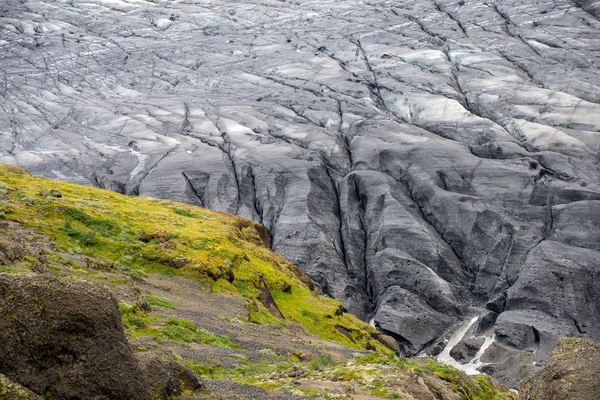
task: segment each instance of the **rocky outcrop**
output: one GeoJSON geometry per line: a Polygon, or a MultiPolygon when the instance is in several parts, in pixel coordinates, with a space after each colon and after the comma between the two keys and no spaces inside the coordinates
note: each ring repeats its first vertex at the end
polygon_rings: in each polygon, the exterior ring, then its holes
{"type": "Polygon", "coordinates": [[[150,398],[142,379],[142,374],[125,338],[116,301],[104,290],[91,284],[77,283],[68,280],[55,278],[2,275],[0,279],[0,372],[12,381],[38,394],[63,399],[145,400],[150,398]]]}
{"type": "Polygon", "coordinates": [[[520,381],[525,377],[530,376],[539,370],[540,367],[536,365],[535,358],[533,350],[524,350],[507,346],[497,343],[493,343],[481,358],[481,361],[485,364],[479,369],[483,372],[499,380],[511,388],[518,388],[520,381]]]}
{"type": "Polygon", "coordinates": [[[37,395],[28,389],[10,380],[4,375],[0,373],[0,398],[7,400],[42,400],[44,397],[37,395]]]}
{"type": "Polygon", "coordinates": [[[600,381],[598,377],[600,373],[600,366],[598,362],[600,355],[600,344],[590,340],[574,338],[565,338],[560,340],[547,363],[540,371],[533,376],[522,381],[519,390],[519,400],[560,400],[564,399],[577,400],[587,400],[596,399],[600,390],[600,381]]]}
{"type": "Polygon", "coordinates": [[[260,293],[258,299],[262,304],[269,312],[272,315],[277,318],[283,319],[283,316],[277,306],[267,285],[263,277],[261,277],[259,283],[259,287],[260,293]]]}
{"type": "Polygon", "coordinates": [[[211,0],[200,5],[182,1],[132,2],[95,0],[68,3],[46,0],[33,3],[6,1],[1,5],[0,110],[0,162],[22,165],[35,174],[108,188],[126,193],[175,199],[251,218],[271,230],[270,246],[303,269],[324,293],[342,300],[346,308],[397,340],[405,354],[413,354],[432,343],[463,318],[466,304],[488,307],[487,324],[496,324],[498,344],[515,351],[535,352],[536,362],[545,360],[558,337],[574,334],[599,339],[598,294],[600,247],[600,94],[597,2],[584,0],[518,1],[422,0],[398,3],[350,0],[241,2],[235,6],[211,0]]]}
{"type": "Polygon", "coordinates": [[[152,399],[170,399],[188,392],[195,392],[204,389],[204,386],[200,379],[195,373],[179,364],[164,357],[164,360],[160,355],[149,353],[140,353],[136,355],[144,379],[144,383],[151,395],[152,399]]]}
{"type": "Polygon", "coordinates": [[[450,356],[462,364],[466,363],[473,359],[473,358],[484,343],[484,338],[468,338],[460,341],[457,345],[452,348],[450,352],[450,356]]]}

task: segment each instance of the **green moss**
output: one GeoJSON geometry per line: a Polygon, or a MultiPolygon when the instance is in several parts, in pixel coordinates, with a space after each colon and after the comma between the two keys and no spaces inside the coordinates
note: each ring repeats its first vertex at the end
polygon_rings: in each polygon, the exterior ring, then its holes
{"type": "Polygon", "coordinates": [[[174,305],[168,301],[159,298],[154,296],[149,296],[147,297],[148,303],[152,306],[157,306],[166,308],[171,309],[175,309],[174,305]]]}
{"type": "Polygon", "coordinates": [[[330,399],[326,393],[295,385],[287,376],[301,376],[309,381],[356,382],[351,385],[360,385],[361,389],[379,398],[396,399],[402,398],[398,391],[402,388],[401,379],[414,379],[414,375],[446,381],[445,385],[453,390],[464,400],[517,400],[512,393],[498,391],[485,376],[469,377],[450,367],[436,364],[431,361],[419,360],[408,360],[393,356],[382,356],[371,354],[357,356],[353,362],[334,364],[329,356],[320,357],[307,363],[302,363],[296,358],[281,362],[272,362],[278,358],[252,361],[244,354],[233,354],[233,358],[240,362],[238,366],[231,368],[223,368],[217,363],[198,363],[194,361],[187,361],[187,366],[205,378],[224,380],[232,380],[239,383],[258,386],[268,389],[284,387],[290,389],[302,391],[306,394],[312,394],[330,399]]]}
{"type": "Polygon", "coordinates": [[[347,368],[342,367],[335,370],[334,374],[339,380],[344,381],[353,381],[351,380],[357,381],[361,380],[362,376],[361,372],[358,371],[358,370],[347,368]]]}
{"type": "Polygon", "coordinates": [[[372,353],[368,353],[366,354],[362,354],[355,357],[354,362],[360,365],[377,364],[387,364],[395,360],[390,356],[381,356],[380,354],[372,353]]]}
{"type": "Polygon", "coordinates": [[[227,348],[238,348],[240,347],[225,336],[219,335],[198,327],[192,321],[172,318],[165,318],[155,314],[143,311],[137,303],[130,305],[120,300],[119,307],[122,317],[122,322],[128,333],[131,338],[142,336],[161,338],[176,341],[190,343],[194,343],[227,348]]]}
{"type": "Polygon", "coordinates": [[[132,315],[134,316],[128,316],[127,319],[127,324],[125,325],[133,327],[137,329],[142,329],[147,327],[147,318],[140,316],[132,315]]]}
{"type": "Polygon", "coordinates": [[[494,387],[486,376],[482,375],[478,375],[470,378],[465,375],[460,373],[457,369],[448,365],[444,365],[438,364],[430,360],[427,364],[419,368],[423,370],[430,371],[443,380],[451,384],[453,390],[467,400],[513,400],[517,398],[510,392],[500,392],[494,387]]]}
{"type": "Polygon", "coordinates": [[[93,218],[89,216],[89,215],[79,208],[66,206],[68,207],[62,207],[62,211],[66,217],[70,218],[70,219],[78,221],[84,223],[93,218]]]}
{"type": "Polygon", "coordinates": [[[298,390],[308,397],[325,398],[324,396],[326,393],[322,391],[315,389],[310,388],[306,388],[300,387],[302,388],[298,388],[298,390]]]}
{"type": "Polygon", "coordinates": [[[52,394],[49,390],[46,390],[44,393],[44,398],[47,400],[56,400],[57,398],[53,395],[52,394]]]}
{"type": "Polygon", "coordinates": [[[86,230],[80,229],[72,225],[71,221],[66,221],[61,230],[68,236],[76,240],[76,242],[85,246],[90,246],[94,245],[98,243],[95,232],[86,230]]]}
{"type": "Polygon", "coordinates": [[[172,318],[169,318],[164,325],[159,328],[160,333],[162,337],[167,339],[191,343],[192,342],[202,344],[227,348],[239,348],[239,345],[234,344],[230,339],[224,336],[218,335],[196,326],[190,320],[180,320],[172,318]]]}
{"type": "Polygon", "coordinates": [[[423,367],[423,369],[431,371],[437,376],[442,379],[448,382],[453,383],[458,379],[459,375],[459,371],[455,368],[449,365],[445,365],[436,363],[431,361],[423,367]]]}
{"type": "Polygon", "coordinates": [[[172,210],[174,213],[183,216],[193,218],[197,218],[196,214],[188,210],[180,208],[173,207],[172,210]]]}
{"type": "Polygon", "coordinates": [[[11,273],[15,272],[15,269],[13,267],[6,265],[0,265],[0,273],[11,273]]]}
{"type": "Polygon", "coordinates": [[[315,323],[319,323],[321,320],[320,316],[317,314],[309,310],[304,309],[300,312],[302,316],[310,319],[315,323]]]}
{"type": "MultiPolygon", "coordinates": [[[[0,165],[0,181],[5,188],[11,187],[11,195],[0,203],[3,213],[48,237],[57,253],[82,254],[91,258],[105,260],[115,266],[110,273],[93,275],[120,284],[126,284],[129,277],[140,280],[153,273],[171,276],[179,276],[204,282],[211,281],[214,290],[248,299],[249,306],[248,320],[281,328],[291,321],[300,323],[309,331],[325,339],[334,340],[356,349],[365,349],[377,334],[372,327],[350,315],[340,313],[340,302],[317,295],[311,288],[310,281],[288,262],[263,246],[264,228],[238,217],[170,201],[130,197],[104,190],[33,177],[16,168],[0,165]],[[286,321],[272,317],[257,300],[261,278],[265,281],[286,321]],[[135,240],[137,232],[169,232],[168,240],[151,240],[147,243],[135,240]],[[39,193],[48,194],[53,188],[61,192],[63,197],[40,196],[39,193]],[[352,335],[350,339],[336,328],[341,327],[352,335]],[[31,200],[36,202],[36,208],[27,204],[31,200]]],[[[130,335],[156,333],[158,321],[146,321],[145,328],[139,318],[155,318],[146,316],[137,316],[130,321],[125,321],[130,335]]],[[[48,254],[53,270],[65,268],[67,274],[92,273],[89,271],[76,271],[72,262],[48,254]]],[[[172,327],[172,335],[186,337],[184,332],[172,327]]],[[[390,352],[381,344],[375,343],[377,350],[383,353],[390,352]]],[[[156,306],[168,307],[165,302],[156,306]]]]}
{"type": "Polygon", "coordinates": [[[183,326],[172,324],[168,324],[160,329],[161,334],[164,338],[176,341],[188,342],[189,343],[193,342],[195,337],[195,332],[183,326]]]}
{"type": "Polygon", "coordinates": [[[222,368],[210,364],[200,363],[189,359],[186,363],[187,367],[198,374],[199,376],[204,377],[208,377],[218,375],[222,370],[222,368]]]}
{"type": "Polygon", "coordinates": [[[96,232],[105,237],[110,237],[118,235],[122,230],[119,224],[115,221],[110,219],[102,218],[93,218],[85,222],[85,225],[96,232]]]}

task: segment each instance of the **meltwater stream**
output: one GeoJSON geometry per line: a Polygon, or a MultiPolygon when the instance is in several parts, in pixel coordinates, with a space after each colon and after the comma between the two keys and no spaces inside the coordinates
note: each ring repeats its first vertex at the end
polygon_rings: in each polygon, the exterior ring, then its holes
{"type": "Polygon", "coordinates": [[[443,351],[438,355],[437,360],[441,363],[450,365],[464,372],[469,375],[474,375],[482,373],[477,369],[486,364],[480,361],[480,358],[494,341],[495,337],[493,328],[485,332],[483,336],[486,339],[474,357],[467,364],[462,364],[451,357],[450,353],[454,346],[458,344],[472,325],[478,320],[478,317],[473,317],[472,319],[466,322],[452,335],[443,351]]]}

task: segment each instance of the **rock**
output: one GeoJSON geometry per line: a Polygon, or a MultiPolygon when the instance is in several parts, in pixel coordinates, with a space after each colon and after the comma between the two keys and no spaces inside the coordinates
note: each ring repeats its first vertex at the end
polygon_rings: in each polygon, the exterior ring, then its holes
{"type": "Polygon", "coordinates": [[[313,352],[307,351],[296,351],[294,354],[300,361],[305,362],[310,361],[318,357],[316,356],[313,352]]]}
{"type": "Polygon", "coordinates": [[[508,291],[505,311],[498,317],[495,328],[499,341],[522,349],[530,348],[536,346],[536,361],[541,362],[548,358],[558,339],[565,336],[581,336],[589,338],[600,338],[600,319],[595,302],[589,300],[597,298],[597,290],[595,282],[600,282],[599,255],[596,251],[568,245],[552,240],[542,242],[530,251],[524,263],[521,273],[508,291]]]}
{"type": "Polygon", "coordinates": [[[3,53],[0,68],[9,78],[0,81],[0,94],[7,105],[0,112],[0,162],[24,166],[37,175],[92,185],[130,194],[172,199],[254,219],[267,229],[245,232],[259,245],[269,245],[309,275],[318,291],[341,300],[347,310],[392,335],[410,355],[436,340],[464,318],[467,305],[485,306],[499,317],[503,344],[526,348],[533,344],[527,326],[536,327],[543,345],[535,359],[543,361],[559,336],[576,334],[600,340],[595,300],[598,289],[600,190],[598,151],[600,144],[600,44],[597,39],[599,6],[596,0],[494,1],[417,0],[404,3],[324,0],[306,5],[280,1],[274,15],[271,3],[239,2],[234,18],[217,0],[207,0],[202,6],[180,2],[146,2],[144,14],[128,3],[117,9],[94,0],[57,8],[53,0],[24,3],[12,0],[0,10],[3,53]],[[198,21],[215,21],[196,35],[198,21]],[[22,73],[23,59],[38,73],[22,73]],[[80,71],[68,63],[79,59],[80,71]],[[154,16],[157,25],[148,24],[148,15],[154,16]]]}
{"type": "Polygon", "coordinates": [[[600,5],[597,1],[591,0],[576,0],[575,3],[581,7],[586,11],[592,15],[598,18],[600,18],[600,5]]]}
{"type": "Polygon", "coordinates": [[[52,189],[49,191],[49,195],[56,198],[62,198],[62,192],[56,189],[52,189]]]}
{"type": "Polygon", "coordinates": [[[450,356],[460,363],[463,364],[467,363],[472,360],[485,341],[484,338],[465,338],[458,343],[452,348],[450,352],[450,356]]]}
{"type": "Polygon", "coordinates": [[[417,399],[421,399],[431,400],[438,399],[459,400],[463,398],[460,395],[450,390],[446,387],[438,380],[434,379],[430,376],[424,375],[422,378],[417,380],[418,383],[423,385],[427,388],[418,388],[418,390],[413,390],[411,394],[417,399]]]}
{"type": "Polygon", "coordinates": [[[282,292],[287,294],[291,294],[292,290],[292,286],[288,283],[287,282],[283,282],[281,290],[282,290],[282,292]]]}
{"type": "Polygon", "coordinates": [[[485,310],[480,316],[474,333],[477,335],[481,335],[489,330],[494,328],[498,315],[497,313],[489,310],[485,310]]]}
{"type": "Polygon", "coordinates": [[[175,362],[162,359],[154,354],[142,353],[136,355],[142,373],[144,378],[144,382],[153,399],[162,399],[166,400],[182,394],[187,391],[195,392],[205,388],[199,377],[194,372],[175,362]]]}
{"type": "Polygon", "coordinates": [[[480,368],[481,371],[493,377],[509,387],[516,389],[523,378],[529,376],[537,371],[539,367],[535,365],[535,358],[533,352],[520,350],[502,345],[498,343],[493,343],[483,355],[480,360],[486,364],[480,368]]]}
{"type": "Polygon", "coordinates": [[[87,268],[106,272],[110,272],[113,268],[113,263],[109,261],[96,258],[91,258],[87,257],[85,258],[86,266],[87,268]]]}
{"type": "Polygon", "coordinates": [[[160,243],[165,243],[169,241],[170,239],[170,234],[167,232],[163,230],[158,230],[153,232],[149,233],[142,231],[138,232],[137,237],[138,240],[147,243],[155,239],[160,243]]]}
{"type": "Polygon", "coordinates": [[[445,341],[437,341],[426,349],[426,354],[433,357],[437,356],[442,353],[447,344],[445,341]]]}
{"type": "Polygon", "coordinates": [[[42,400],[45,398],[34,393],[28,389],[18,384],[11,381],[4,375],[0,373],[0,398],[4,400],[42,400]]]}
{"type": "MultiPolygon", "coordinates": [[[[190,262],[188,258],[182,257],[172,257],[171,259],[170,257],[168,264],[174,268],[181,268],[188,264],[190,262]]],[[[230,280],[233,281],[233,280],[234,279],[230,280]]]]}
{"type": "Polygon", "coordinates": [[[441,313],[434,312],[415,295],[407,290],[395,286],[388,289],[380,307],[375,317],[376,326],[396,339],[400,347],[400,355],[412,355],[418,353],[426,344],[439,337],[445,332],[448,323],[452,318],[441,313]]]}
{"type": "Polygon", "coordinates": [[[153,238],[152,235],[147,233],[143,231],[139,231],[137,235],[137,240],[142,241],[140,242],[146,243],[150,242],[153,238]]]}
{"type": "Polygon", "coordinates": [[[125,338],[116,301],[105,290],[92,285],[57,278],[2,275],[0,279],[0,372],[13,381],[40,395],[49,394],[56,398],[75,399],[151,399],[143,385],[141,372],[125,338]]]}
{"type": "Polygon", "coordinates": [[[378,340],[382,343],[388,348],[395,352],[397,355],[400,351],[400,348],[397,341],[391,336],[383,334],[378,335],[378,340]]]}
{"type": "Polygon", "coordinates": [[[259,284],[259,288],[261,292],[258,297],[258,299],[269,312],[272,315],[283,320],[284,318],[277,306],[265,281],[263,277],[261,276],[259,284]]]}
{"type": "MultiPolygon", "coordinates": [[[[336,326],[337,331],[343,335],[347,338],[352,342],[354,342],[354,340],[350,331],[345,328],[341,326],[336,326]]],[[[369,340],[367,343],[367,347],[370,343],[370,342],[369,340]]]]}
{"type": "Polygon", "coordinates": [[[589,400],[598,398],[600,391],[600,365],[598,361],[600,357],[600,344],[591,340],[578,338],[564,338],[558,341],[556,348],[552,353],[550,358],[541,370],[534,375],[523,380],[519,387],[519,400],[560,400],[564,399],[577,400],[589,400]]]}
{"type": "Polygon", "coordinates": [[[7,265],[23,257],[27,254],[25,247],[21,244],[16,242],[9,238],[4,236],[5,237],[0,238],[0,265],[7,265]]]}

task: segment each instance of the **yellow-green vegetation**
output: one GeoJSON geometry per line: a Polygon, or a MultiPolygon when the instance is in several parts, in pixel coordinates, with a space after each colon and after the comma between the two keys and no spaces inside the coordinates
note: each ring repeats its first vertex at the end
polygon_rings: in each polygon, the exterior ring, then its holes
{"type": "MultiPolygon", "coordinates": [[[[143,279],[152,273],[189,278],[209,285],[216,292],[244,297],[250,302],[248,320],[257,323],[277,325],[283,322],[270,314],[259,300],[262,279],[270,291],[277,307],[286,321],[299,322],[309,331],[325,339],[333,340],[355,349],[364,349],[369,342],[381,352],[390,352],[374,338],[378,335],[373,328],[349,314],[341,312],[341,304],[336,300],[319,295],[312,290],[309,280],[286,260],[270,251],[264,244],[268,234],[262,226],[238,217],[171,201],[125,196],[110,191],[30,176],[25,170],[0,164],[0,219],[14,221],[48,238],[47,259],[50,269],[58,274],[100,275],[114,283],[126,283],[128,279],[143,279]],[[349,338],[341,331],[350,333],[349,338]]],[[[154,330],[160,330],[162,337],[193,341],[199,333],[187,326],[167,321],[152,321],[159,316],[145,315],[125,315],[125,325],[139,334],[149,334],[154,330]],[[153,325],[161,323],[162,327],[158,329],[153,325]]],[[[148,298],[150,305],[169,308],[173,305],[157,298],[148,298]]]]}
{"type": "Polygon", "coordinates": [[[507,388],[504,392],[498,389],[483,375],[470,377],[449,366],[440,365],[428,360],[418,360],[372,354],[362,355],[348,362],[333,363],[328,357],[319,357],[308,363],[300,363],[294,359],[282,360],[278,358],[256,362],[245,360],[243,364],[234,368],[226,369],[219,366],[188,361],[187,366],[202,376],[217,379],[225,379],[247,384],[260,386],[268,390],[275,390],[283,387],[301,394],[328,399],[345,398],[349,388],[359,387],[360,392],[388,399],[399,399],[427,390],[430,384],[434,393],[452,392],[467,400],[517,400],[507,388]],[[414,386],[415,377],[419,377],[425,386],[414,386]],[[437,378],[441,379],[445,384],[434,383],[437,378]],[[327,390],[320,390],[313,386],[330,388],[327,390]]]}
{"type": "Polygon", "coordinates": [[[247,384],[260,386],[268,390],[275,390],[283,387],[306,395],[329,399],[346,398],[349,388],[360,388],[358,393],[368,394],[387,399],[399,399],[420,394],[428,390],[445,398],[449,397],[443,393],[454,393],[466,400],[516,400],[516,396],[507,389],[501,390],[494,386],[485,375],[468,376],[452,367],[438,364],[430,360],[420,359],[409,359],[387,355],[366,354],[358,356],[351,361],[334,363],[328,357],[319,357],[308,363],[300,363],[292,358],[282,359],[275,357],[272,361],[266,360],[251,362],[247,360],[241,365],[235,368],[226,369],[219,366],[188,361],[187,366],[202,376],[217,379],[225,379],[247,384]],[[415,384],[420,379],[423,385],[415,384]],[[324,390],[317,387],[330,388],[324,390]]]}
{"type": "Polygon", "coordinates": [[[469,377],[451,367],[424,360],[412,360],[396,357],[377,340],[378,334],[371,326],[344,312],[339,301],[318,294],[307,277],[291,264],[267,248],[268,233],[262,226],[235,216],[164,200],[130,197],[99,189],[33,177],[21,169],[0,165],[0,265],[0,273],[50,273],[71,279],[85,279],[107,287],[119,301],[122,323],[131,342],[140,352],[154,353],[183,365],[205,378],[234,381],[240,384],[259,386],[268,390],[286,389],[292,393],[328,399],[347,398],[352,393],[389,399],[418,398],[425,392],[435,393],[436,398],[462,398],[472,400],[515,400],[514,396],[482,376],[469,377]]]}
{"type": "Polygon", "coordinates": [[[181,342],[202,344],[227,348],[240,348],[227,337],[213,333],[205,329],[198,327],[188,320],[183,320],[172,318],[165,318],[158,315],[144,311],[140,308],[138,304],[130,305],[120,301],[119,306],[121,312],[123,325],[128,328],[129,337],[134,338],[140,336],[146,336],[166,339],[181,342]]]}
{"type": "Polygon", "coordinates": [[[28,389],[10,380],[4,375],[0,374],[0,399],[23,400],[30,400],[40,398],[28,389]]]}
{"type": "Polygon", "coordinates": [[[147,298],[149,305],[154,306],[165,307],[163,308],[173,309],[175,308],[173,304],[166,300],[161,299],[155,296],[148,296],[147,298]]]}

